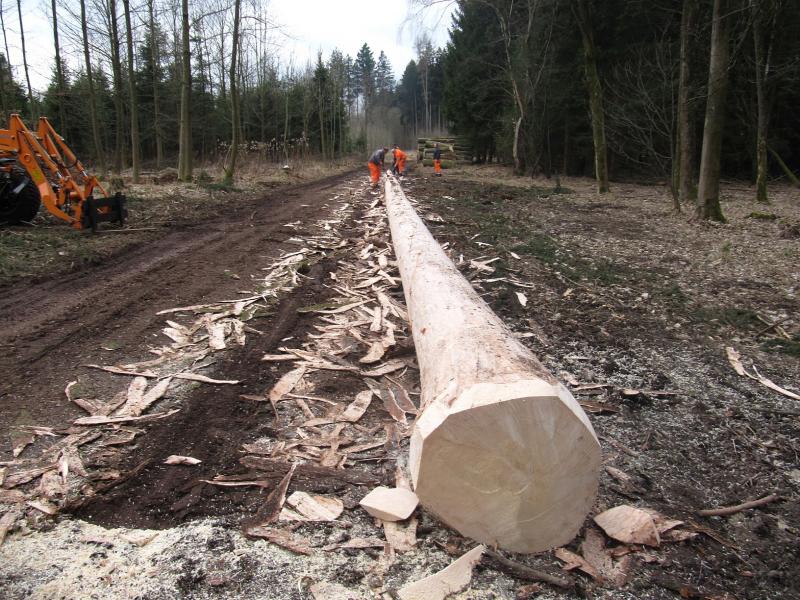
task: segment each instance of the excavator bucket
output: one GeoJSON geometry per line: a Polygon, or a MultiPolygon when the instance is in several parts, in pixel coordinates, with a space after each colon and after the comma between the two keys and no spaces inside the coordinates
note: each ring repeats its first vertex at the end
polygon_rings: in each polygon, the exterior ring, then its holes
{"type": "Polygon", "coordinates": [[[127,210],[125,207],[125,196],[118,192],[110,197],[100,198],[96,199],[90,196],[86,200],[82,216],[82,228],[90,228],[94,233],[97,229],[98,222],[116,222],[123,227],[127,214],[127,210]]]}

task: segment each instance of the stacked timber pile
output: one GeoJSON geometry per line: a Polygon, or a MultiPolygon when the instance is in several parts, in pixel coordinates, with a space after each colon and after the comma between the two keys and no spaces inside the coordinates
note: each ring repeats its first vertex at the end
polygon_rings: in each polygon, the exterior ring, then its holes
{"type": "Polygon", "coordinates": [[[446,169],[454,167],[457,163],[471,163],[473,155],[472,148],[464,138],[456,137],[434,137],[429,138],[418,138],[418,159],[425,167],[433,167],[433,155],[435,144],[438,143],[442,153],[442,168],[446,169]]]}

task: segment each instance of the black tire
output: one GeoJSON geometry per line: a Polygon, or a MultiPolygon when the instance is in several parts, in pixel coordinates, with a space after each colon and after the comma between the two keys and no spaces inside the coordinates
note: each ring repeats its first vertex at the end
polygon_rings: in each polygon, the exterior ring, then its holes
{"type": "Polygon", "coordinates": [[[31,221],[37,214],[41,204],[41,197],[37,187],[25,172],[16,169],[10,174],[10,179],[5,181],[0,196],[0,223],[14,224],[31,221]],[[11,192],[24,180],[28,180],[19,194],[15,195],[11,192]]]}

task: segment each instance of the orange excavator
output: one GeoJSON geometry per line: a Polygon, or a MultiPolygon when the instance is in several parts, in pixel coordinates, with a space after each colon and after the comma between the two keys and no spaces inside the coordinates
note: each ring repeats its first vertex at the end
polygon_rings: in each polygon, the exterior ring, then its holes
{"type": "Polygon", "coordinates": [[[11,114],[8,129],[0,129],[0,223],[10,224],[30,221],[37,213],[42,202],[51,214],[67,222],[77,229],[89,229],[96,231],[99,222],[117,222],[122,226],[127,215],[124,196],[120,193],[110,196],[94,175],[90,174],[45,117],[39,119],[36,132],[29,130],[18,114],[11,114]]]}

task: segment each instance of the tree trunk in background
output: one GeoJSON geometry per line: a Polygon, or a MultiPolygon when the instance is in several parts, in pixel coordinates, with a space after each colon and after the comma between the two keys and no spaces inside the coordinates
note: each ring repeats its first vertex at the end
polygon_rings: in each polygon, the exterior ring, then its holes
{"type": "Polygon", "coordinates": [[[127,52],[130,105],[130,123],[131,149],[132,179],[133,183],[140,183],[140,147],[138,113],[138,102],[135,79],[133,40],[130,12],[130,0],[123,0],[126,28],[127,52]]]}
{"type": "MultiPolygon", "coordinates": [[[[20,35],[21,41],[23,62],[27,86],[29,106],[29,112],[31,121],[35,119],[35,110],[29,74],[25,41],[21,7],[21,0],[17,0],[17,4],[20,28],[20,35]]],[[[30,126],[35,126],[32,122],[30,126]]]]}
{"type": "Polygon", "coordinates": [[[6,65],[8,70],[9,82],[13,80],[13,74],[10,61],[10,56],[7,38],[7,33],[4,22],[4,10],[2,0],[0,0],[0,27],[2,27],[3,33],[5,51],[6,65]]]}
{"type": "Polygon", "coordinates": [[[684,0],[683,4],[681,25],[679,81],[677,114],[678,126],[678,182],[679,196],[674,208],[680,213],[682,203],[692,205],[696,202],[697,192],[694,180],[694,163],[693,142],[694,138],[691,115],[690,50],[697,7],[697,0],[684,0]]]}
{"type": "Polygon", "coordinates": [[[115,146],[113,171],[120,173],[125,163],[124,138],[123,124],[124,120],[124,106],[122,94],[122,72],[120,55],[116,0],[109,0],[108,4],[110,31],[110,40],[111,46],[110,50],[114,95],[115,123],[115,146]]]}
{"type": "Polygon", "coordinates": [[[160,126],[160,109],[158,68],[160,63],[156,35],[154,8],[154,0],[148,0],[149,26],[151,45],[151,64],[153,75],[153,113],[154,117],[153,126],[155,139],[156,153],[156,169],[160,169],[163,158],[163,143],[162,134],[160,126]]]}
{"type": "Polygon", "coordinates": [[[724,114],[728,80],[729,52],[728,42],[729,32],[728,0],[714,0],[709,69],[708,90],[701,157],[696,217],[705,220],[725,221],[719,200],[719,193],[724,114]]]}
{"type": "Polygon", "coordinates": [[[587,0],[579,0],[573,5],[573,10],[580,29],[584,48],[586,81],[588,90],[592,127],[594,151],[595,173],[599,193],[605,193],[609,191],[608,171],[602,88],[597,67],[596,56],[596,48],[593,36],[592,24],[587,0]]]}
{"type": "Polygon", "coordinates": [[[58,22],[56,0],[51,0],[51,7],[53,23],[54,44],[56,68],[58,107],[58,114],[59,118],[58,129],[65,136],[66,122],[66,113],[64,105],[65,99],[65,89],[63,71],[63,66],[61,61],[60,48],[58,29],[58,22]]]}
{"type": "Polygon", "coordinates": [[[285,94],[285,105],[284,130],[283,134],[284,156],[285,160],[284,165],[289,165],[288,137],[289,129],[289,88],[287,83],[285,94]]]}
{"type": "Polygon", "coordinates": [[[229,185],[233,184],[233,180],[240,141],[240,123],[237,67],[239,36],[240,14],[241,0],[235,0],[234,5],[234,23],[230,70],[230,86],[231,108],[232,134],[232,141],[224,168],[224,182],[229,185]]]}
{"type": "Polygon", "coordinates": [[[89,44],[85,5],[85,0],[80,0],[81,20],[83,49],[89,96],[89,106],[93,141],[96,159],[100,167],[101,174],[105,175],[107,168],[100,132],[97,110],[97,106],[91,64],[89,44]]]}
{"type": "Polygon", "coordinates": [[[326,150],[326,139],[324,123],[324,95],[325,91],[321,85],[318,90],[318,106],[319,114],[320,136],[321,150],[323,162],[327,159],[328,154],[326,150]]]}
{"type": "Polygon", "coordinates": [[[767,184],[768,172],[767,141],[770,114],[767,88],[769,83],[771,54],[774,36],[774,22],[775,14],[769,15],[763,14],[764,3],[757,0],[751,0],[751,5],[753,20],[753,30],[757,108],[756,159],[756,201],[762,203],[769,203],[767,184]],[[766,49],[764,45],[764,35],[766,31],[770,32],[766,49]],[[768,17],[771,25],[768,29],[764,25],[768,17]]]}
{"type": "Polygon", "coordinates": [[[192,140],[190,116],[191,88],[190,40],[189,13],[188,0],[182,0],[181,21],[182,32],[181,49],[181,70],[182,76],[181,91],[180,114],[179,155],[178,176],[181,181],[190,181],[192,177],[192,140]]]}

